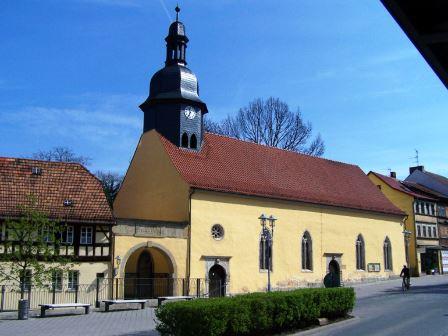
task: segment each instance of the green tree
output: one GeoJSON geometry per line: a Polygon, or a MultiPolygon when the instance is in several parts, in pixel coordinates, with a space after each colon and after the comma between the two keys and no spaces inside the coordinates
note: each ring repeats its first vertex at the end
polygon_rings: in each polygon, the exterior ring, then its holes
{"type": "Polygon", "coordinates": [[[70,258],[65,256],[60,256],[59,250],[62,243],[61,238],[65,230],[65,225],[50,219],[42,212],[38,210],[36,198],[30,197],[27,204],[19,206],[21,215],[16,218],[7,220],[5,229],[7,233],[7,240],[2,244],[5,251],[0,257],[0,282],[5,281],[15,281],[20,283],[21,298],[23,299],[26,288],[31,282],[36,285],[41,286],[50,283],[56,272],[63,272],[71,268],[73,264],[70,258]]]}

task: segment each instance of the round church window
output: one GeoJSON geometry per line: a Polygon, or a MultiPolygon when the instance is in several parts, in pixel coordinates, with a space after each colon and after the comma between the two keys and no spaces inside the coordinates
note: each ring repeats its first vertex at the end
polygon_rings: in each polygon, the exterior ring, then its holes
{"type": "Polygon", "coordinates": [[[219,224],[216,224],[212,226],[211,230],[211,234],[213,238],[213,239],[217,240],[221,240],[222,239],[224,235],[224,231],[223,227],[219,224]]]}

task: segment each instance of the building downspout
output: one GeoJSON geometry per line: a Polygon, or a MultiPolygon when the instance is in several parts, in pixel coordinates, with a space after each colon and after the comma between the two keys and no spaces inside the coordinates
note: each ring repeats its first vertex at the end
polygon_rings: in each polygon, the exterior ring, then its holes
{"type": "Polygon", "coordinates": [[[189,196],[189,200],[188,221],[188,228],[187,249],[187,270],[186,274],[189,284],[191,272],[191,217],[192,199],[192,195],[193,195],[195,191],[194,189],[190,189],[189,196]]]}

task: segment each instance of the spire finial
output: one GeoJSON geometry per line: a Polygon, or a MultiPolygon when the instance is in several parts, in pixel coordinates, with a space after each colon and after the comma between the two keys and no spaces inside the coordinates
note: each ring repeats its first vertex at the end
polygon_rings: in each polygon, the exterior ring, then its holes
{"type": "Polygon", "coordinates": [[[180,9],[177,3],[175,10],[176,12],[176,21],[178,21],[178,17],[179,15],[180,9]]]}

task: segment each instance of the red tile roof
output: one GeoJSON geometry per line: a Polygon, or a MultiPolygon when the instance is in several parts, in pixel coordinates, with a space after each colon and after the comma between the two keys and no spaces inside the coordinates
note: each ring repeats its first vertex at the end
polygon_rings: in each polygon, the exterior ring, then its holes
{"type": "Polygon", "coordinates": [[[186,182],[194,188],[297,201],[400,215],[405,214],[397,208],[376,188],[358,166],[342,163],[248,142],[209,133],[205,133],[204,147],[198,152],[179,148],[160,135],[161,139],[172,162],[186,182]]]}
{"type": "Polygon", "coordinates": [[[381,180],[389,186],[394,189],[407,194],[414,197],[424,199],[433,200],[435,200],[430,197],[423,195],[425,194],[415,192],[410,189],[401,181],[395,178],[394,178],[374,172],[369,172],[379,178],[381,180]]]}
{"type": "Polygon", "coordinates": [[[79,164],[73,163],[54,162],[0,157],[0,217],[13,217],[21,214],[17,206],[29,204],[29,196],[33,195],[37,200],[37,207],[51,218],[64,219],[79,221],[101,221],[113,223],[112,213],[102,188],[100,181],[85,168],[79,164]],[[32,167],[41,168],[41,175],[32,174],[32,167]],[[71,200],[74,205],[64,206],[64,200],[71,200]]]}

